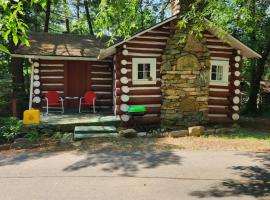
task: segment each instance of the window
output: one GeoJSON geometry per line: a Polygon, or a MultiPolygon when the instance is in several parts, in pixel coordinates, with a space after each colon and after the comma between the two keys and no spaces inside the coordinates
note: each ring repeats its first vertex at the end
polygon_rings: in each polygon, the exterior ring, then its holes
{"type": "Polygon", "coordinates": [[[156,59],[154,58],[133,58],[132,61],[132,80],[133,84],[155,84],[156,82],[156,59]]]}
{"type": "Polygon", "coordinates": [[[210,79],[210,82],[215,83],[226,83],[227,85],[228,81],[229,63],[229,62],[230,61],[211,61],[210,79]]]}

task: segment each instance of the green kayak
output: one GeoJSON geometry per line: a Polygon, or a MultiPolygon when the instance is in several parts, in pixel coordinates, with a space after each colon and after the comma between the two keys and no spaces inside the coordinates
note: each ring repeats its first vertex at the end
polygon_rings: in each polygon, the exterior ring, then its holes
{"type": "Polygon", "coordinates": [[[128,113],[142,113],[146,112],[146,107],[144,106],[130,106],[128,110],[128,113]]]}

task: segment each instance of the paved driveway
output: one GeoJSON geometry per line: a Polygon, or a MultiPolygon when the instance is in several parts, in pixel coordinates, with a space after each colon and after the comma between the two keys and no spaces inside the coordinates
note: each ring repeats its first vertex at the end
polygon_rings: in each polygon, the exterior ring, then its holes
{"type": "Polygon", "coordinates": [[[246,200],[257,199],[266,200],[270,199],[270,154],[259,153],[223,152],[199,151],[151,151],[129,152],[102,151],[97,153],[77,152],[23,154],[7,158],[0,156],[0,199],[7,200],[13,199],[28,200],[34,199],[67,200],[71,199],[112,200],[156,200],[160,199],[164,200],[215,199],[246,200]]]}

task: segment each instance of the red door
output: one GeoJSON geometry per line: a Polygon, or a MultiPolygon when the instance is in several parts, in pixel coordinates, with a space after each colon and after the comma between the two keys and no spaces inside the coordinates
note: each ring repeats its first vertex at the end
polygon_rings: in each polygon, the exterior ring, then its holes
{"type": "MultiPolygon", "coordinates": [[[[88,88],[88,67],[87,62],[79,61],[69,61],[68,64],[68,88],[67,97],[80,97],[84,96],[85,92],[87,91],[90,86],[88,88]]],[[[79,104],[79,99],[67,99],[67,107],[70,108],[74,109],[78,108],[79,104]]]]}

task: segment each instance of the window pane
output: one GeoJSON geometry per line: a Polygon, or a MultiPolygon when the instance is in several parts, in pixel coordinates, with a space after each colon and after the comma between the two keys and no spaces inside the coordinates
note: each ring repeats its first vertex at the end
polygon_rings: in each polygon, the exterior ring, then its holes
{"type": "Polygon", "coordinates": [[[145,71],[150,71],[150,64],[148,63],[149,64],[145,64],[145,71]]]}
{"type": "Polygon", "coordinates": [[[145,64],[138,64],[138,71],[143,71],[144,65],[145,64]]]}
{"type": "Polygon", "coordinates": [[[144,73],[142,72],[138,72],[138,79],[144,79],[144,73]]]}
{"type": "Polygon", "coordinates": [[[216,73],[217,71],[217,67],[218,66],[214,65],[212,67],[212,74],[213,72],[216,73]]]}
{"type": "Polygon", "coordinates": [[[144,79],[149,79],[150,77],[150,71],[146,72],[144,72],[144,79]]]}
{"type": "Polygon", "coordinates": [[[223,66],[218,66],[217,80],[218,80],[222,81],[223,79],[223,66]]]}
{"type": "Polygon", "coordinates": [[[211,80],[217,80],[217,76],[216,73],[212,73],[211,76],[211,80]]]}

